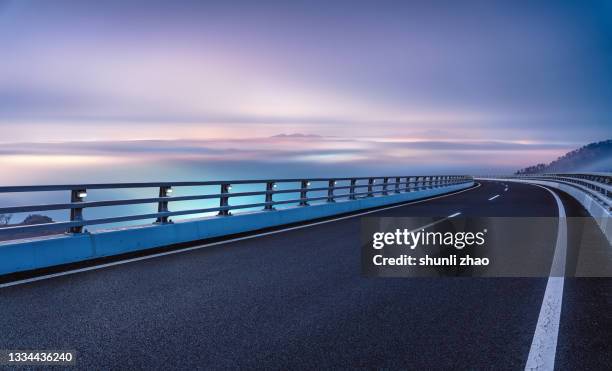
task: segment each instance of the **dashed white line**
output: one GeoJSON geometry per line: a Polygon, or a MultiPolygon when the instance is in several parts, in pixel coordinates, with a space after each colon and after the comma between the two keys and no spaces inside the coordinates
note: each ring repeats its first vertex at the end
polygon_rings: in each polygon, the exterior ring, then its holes
{"type": "Polygon", "coordinates": [[[455,217],[461,214],[461,212],[456,212],[446,217],[433,222],[418,228],[414,229],[408,233],[418,232],[416,231],[427,229],[442,222],[455,217]]]}
{"type": "MultiPolygon", "coordinates": [[[[461,212],[457,212],[443,218],[427,224],[423,226],[415,228],[408,232],[409,233],[413,233],[422,230],[428,229],[428,228],[438,224],[447,220],[455,217],[461,214],[461,212]]],[[[390,224],[389,221],[388,223],[389,218],[383,218],[382,222],[381,220],[380,228],[383,229],[387,228],[390,224]]]]}
{"type": "Polygon", "coordinates": [[[488,199],[490,201],[491,201],[499,197],[501,195],[498,194],[488,199]]]}

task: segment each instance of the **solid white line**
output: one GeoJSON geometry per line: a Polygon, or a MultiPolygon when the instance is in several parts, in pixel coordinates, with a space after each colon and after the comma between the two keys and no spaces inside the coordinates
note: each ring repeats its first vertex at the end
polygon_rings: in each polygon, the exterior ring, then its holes
{"type": "Polygon", "coordinates": [[[48,279],[63,276],[105,268],[159,257],[191,251],[199,249],[266,236],[328,223],[357,217],[400,207],[426,202],[433,200],[451,196],[479,188],[482,184],[477,182],[475,187],[462,190],[426,199],[407,202],[401,204],[336,218],[272,231],[220,241],[194,246],[187,248],[170,251],[129,259],[77,269],[40,276],[6,283],[0,284],[0,288],[19,285],[48,279]]]}
{"type": "Polygon", "coordinates": [[[488,199],[490,201],[491,201],[499,197],[501,195],[498,194],[488,199]]]}
{"type": "Polygon", "coordinates": [[[545,189],[552,194],[556,201],[559,211],[559,218],[556,245],[550,275],[547,284],[534,335],[525,368],[525,370],[554,370],[554,367],[558,337],[563,294],[565,265],[567,248],[567,225],[565,209],[560,199],[557,194],[548,188],[535,184],[531,184],[545,189]]]}

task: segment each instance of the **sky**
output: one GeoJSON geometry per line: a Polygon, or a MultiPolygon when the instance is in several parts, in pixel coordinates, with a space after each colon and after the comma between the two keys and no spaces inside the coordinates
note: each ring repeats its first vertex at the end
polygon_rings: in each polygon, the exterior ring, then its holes
{"type": "MultiPolygon", "coordinates": [[[[516,167],[548,160],[586,143],[610,138],[612,111],[612,1],[302,1],[86,1],[0,0],[0,142],[5,145],[4,157],[34,147],[28,143],[100,141],[176,140],[189,148],[188,140],[198,140],[207,151],[229,141],[239,141],[244,149],[260,148],[261,140],[282,133],[301,133],[344,140],[311,140],[300,144],[343,163],[355,141],[371,143],[383,156],[421,148],[420,161],[447,161],[438,155],[441,149],[458,151],[470,164],[488,153],[503,166],[516,167]]],[[[265,141],[269,149],[278,147],[276,142],[265,141]]]]}

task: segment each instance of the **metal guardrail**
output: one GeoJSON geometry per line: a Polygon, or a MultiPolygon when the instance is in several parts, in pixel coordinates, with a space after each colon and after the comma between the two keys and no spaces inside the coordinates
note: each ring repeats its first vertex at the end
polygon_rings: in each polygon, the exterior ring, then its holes
{"type": "Polygon", "coordinates": [[[606,173],[545,173],[543,174],[525,174],[510,176],[503,176],[497,178],[510,178],[521,179],[544,180],[553,181],[570,185],[575,187],[591,195],[592,197],[609,211],[612,211],[612,174],[606,173]]]}
{"type": "Polygon", "coordinates": [[[413,176],[334,178],[284,179],[183,182],[134,183],[91,184],[23,186],[8,186],[0,187],[0,193],[70,191],[70,203],[62,203],[4,207],[0,207],[0,214],[58,210],[69,210],[69,221],[65,221],[30,225],[11,226],[0,228],[0,235],[21,232],[57,230],[76,234],[83,233],[84,226],[107,224],[138,220],[155,219],[158,224],[171,223],[169,217],[216,212],[221,216],[230,216],[232,210],[262,207],[262,211],[275,211],[274,205],[293,204],[306,206],[315,201],[333,202],[341,198],[355,199],[365,197],[383,196],[393,193],[410,192],[465,183],[472,180],[472,176],[458,175],[440,175],[436,176],[413,176]],[[111,206],[132,205],[137,204],[157,204],[157,212],[153,213],[90,219],[84,219],[83,211],[88,208],[111,206]],[[159,190],[158,197],[100,201],[86,201],[87,191],[95,189],[137,189],[155,188],[159,190]],[[169,204],[173,202],[208,199],[219,199],[219,207],[170,211],[169,204]],[[173,187],[219,186],[219,193],[172,197],[173,187]],[[263,202],[240,205],[230,205],[231,197],[262,196],[263,202]],[[260,185],[266,190],[246,192],[231,192],[232,185],[260,185]],[[273,200],[276,194],[299,194],[299,198],[284,200],[273,200]],[[324,197],[309,197],[308,193],[316,191],[328,191],[324,197]],[[277,189],[277,184],[295,184],[298,188],[277,189]],[[315,182],[326,182],[328,187],[310,187],[315,182]],[[335,194],[336,190],[349,190],[344,194],[335,194]],[[338,182],[346,182],[348,185],[338,185],[338,182]]]}
{"type": "Polygon", "coordinates": [[[602,194],[604,196],[610,198],[612,194],[612,175],[594,174],[543,174],[543,176],[554,178],[561,180],[567,181],[573,183],[582,185],[592,190],[602,194]]]}

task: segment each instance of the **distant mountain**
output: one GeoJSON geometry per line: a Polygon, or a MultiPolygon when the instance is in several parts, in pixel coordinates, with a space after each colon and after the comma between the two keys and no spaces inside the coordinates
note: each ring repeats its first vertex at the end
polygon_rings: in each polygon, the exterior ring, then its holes
{"type": "MultiPolygon", "coordinates": [[[[19,226],[24,226],[48,223],[53,223],[53,219],[47,216],[36,214],[28,215],[21,223],[9,224],[12,218],[12,214],[0,214],[0,228],[19,226]]],[[[50,227],[49,229],[42,229],[34,231],[22,231],[11,234],[0,235],[0,241],[35,237],[58,234],[62,234],[62,232],[50,227]]]]}
{"type": "Polygon", "coordinates": [[[32,215],[28,215],[22,222],[21,225],[33,225],[40,224],[51,223],[53,222],[52,218],[49,217],[44,215],[34,214],[30,214],[32,215]]]}
{"type": "Polygon", "coordinates": [[[589,144],[573,151],[567,153],[556,160],[548,164],[542,163],[519,170],[514,174],[532,174],[543,173],[566,172],[612,172],[612,139],[604,141],[589,144]]]}
{"type": "Polygon", "coordinates": [[[282,134],[275,135],[270,138],[321,138],[321,136],[320,135],[308,134],[295,133],[291,134],[287,134],[281,133],[282,134]]]}

